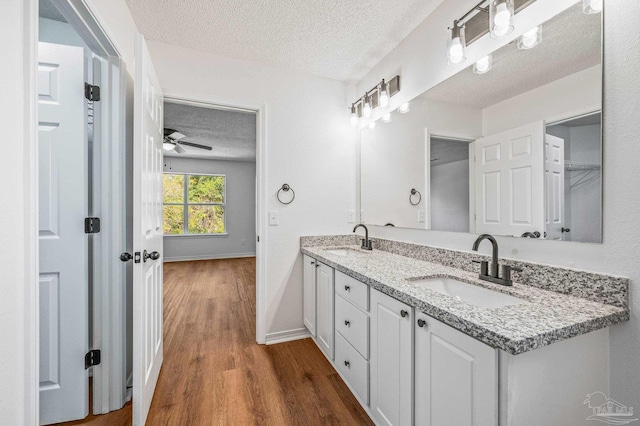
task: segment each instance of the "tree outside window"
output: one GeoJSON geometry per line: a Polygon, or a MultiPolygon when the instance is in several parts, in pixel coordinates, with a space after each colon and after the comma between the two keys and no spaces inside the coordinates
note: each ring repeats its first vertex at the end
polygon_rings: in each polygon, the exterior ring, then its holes
{"type": "Polygon", "coordinates": [[[225,219],[226,177],[222,175],[175,174],[165,173],[163,177],[163,191],[164,195],[163,216],[163,225],[164,233],[168,235],[195,234],[220,234],[226,232],[225,219]]]}

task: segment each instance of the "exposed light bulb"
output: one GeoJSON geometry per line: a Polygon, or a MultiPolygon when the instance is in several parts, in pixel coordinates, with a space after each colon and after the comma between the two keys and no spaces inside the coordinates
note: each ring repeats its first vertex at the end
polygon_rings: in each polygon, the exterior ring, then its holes
{"type": "Polygon", "coordinates": [[[389,103],[388,86],[383,79],[380,87],[379,94],[379,106],[383,108],[384,108],[388,107],[389,103]]]}
{"type": "Polygon", "coordinates": [[[376,126],[376,122],[375,120],[371,120],[369,124],[368,123],[368,127],[371,129],[374,129],[376,126]]]}
{"type": "Polygon", "coordinates": [[[491,37],[494,38],[501,38],[512,32],[514,28],[511,21],[514,14],[513,4],[513,0],[491,0],[490,7],[491,37]]]}
{"type": "Polygon", "coordinates": [[[398,111],[403,114],[409,112],[410,110],[410,105],[407,101],[407,103],[403,103],[399,108],[398,111]]]}
{"type": "Polygon", "coordinates": [[[383,115],[382,120],[383,123],[390,123],[392,121],[391,112],[388,112],[383,115]]]}
{"type": "Polygon", "coordinates": [[[350,121],[352,126],[356,126],[358,123],[358,117],[356,111],[355,105],[352,104],[351,110],[350,121]]]}
{"type": "Polygon", "coordinates": [[[586,14],[594,14],[599,13],[602,11],[603,5],[603,0],[583,0],[583,12],[586,14]]]}
{"type": "Polygon", "coordinates": [[[518,40],[518,49],[530,49],[536,46],[540,43],[542,39],[541,30],[541,26],[537,26],[532,29],[524,33],[518,40]]]}
{"type": "Polygon", "coordinates": [[[492,59],[491,55],[488,55],[484,57],[475,62],[473,68],[473,72],[477,74],[483,74],[491,70],[492,66],[492,59]]]}
{"type": "Polygon", "coordinates": [[[451,36],[449,44],[448,55],[448,60],[450,65],[456,65],[462,63],[465,59],[465,31],[464,27],[459,27],[457,21],[455,21],[451,29],[451,36]]]}
{"type": "Polygon", "coordinates": [[[163,150],[166,151],[170,151],[175,149],[175,144],[168,142],[163,142],[163,150]]]}
{"type": "Polygon", "coordinates": [[[372,110],[371,107],[370,99],[368,95],[365,95],[365,98],[363,110],[363,115],[365,118],[369,118],[371,115],[372,110]]]}

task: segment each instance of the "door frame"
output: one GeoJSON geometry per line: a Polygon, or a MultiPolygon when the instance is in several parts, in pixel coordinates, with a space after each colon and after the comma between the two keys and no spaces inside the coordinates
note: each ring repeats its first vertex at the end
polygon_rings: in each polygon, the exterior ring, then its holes
{"type": "Polygon", "coordinates": [[[266,104],[249,103],[240,100],[192,93],[162,88],[165,102],[176,103],[209,108],[251,111],[256,114],[256,234],[257,238],[256,245],[256,343],[266,345],[266,267],[267,261],[265,240],[266,236],[266,220],[267,192],[266,188],[267,176],[267,148],[266,125],[267,108],[266,104]]]}
{"type": "MultiPolygon", "coordinates": [[[[121,408],[125,404],[127,396],[126,357],[126,270],[116,256],[126,248],[126,178],[126,87],[127,75],[121,52],[105,31],[85,0],[51,0],[93,53],[100,57],[100,83],[102,90],[100,103],[94,110],[95,123],[94,144],[95,150],[91,160],[94,170],[92,175],[94,214],[101,218],[102,228],[110,231],[94,234],[93,276],[93,337],[90,349],[102,350],[101,364],[93,367],[93,414],[101,414],[121,408]]],[[[31,52],[27,66],[31,83],[25,96],[33,102],[29,116],[29,139],[24,142],[30,146],[30,163],[29,178],[32,183],[30,223],[36,231],[38,218],[37,121],[37,66],[39,9],[37,0],[28,0],[29,5],[25,9],[25,20],[32,31],[32,38],[27,41],[27,51],[31,52]]],[[[34,424],[39,423],[39,305],[38,282],[39,268],[37,231],[33,232],[31,239],[33,254],[28,282],[34,283],[26,307],[27,323],[31,325],[28,331],[27,354],[32,363],[30,379],[25,384],[28,401],[25,412],[25,419],[32,419],[34,424]]]]}

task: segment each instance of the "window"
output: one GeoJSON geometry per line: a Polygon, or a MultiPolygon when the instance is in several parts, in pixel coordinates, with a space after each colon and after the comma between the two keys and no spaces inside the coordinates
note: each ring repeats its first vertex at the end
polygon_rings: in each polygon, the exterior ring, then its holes
{"type": "Polygon", "coordinates": [[[165,235],[200,234],[222,234],[226,232],[225,219],[226,179],[225,175],[209,175],[175,174],[164,173],[163,178],[163,227],[165,235]]]}

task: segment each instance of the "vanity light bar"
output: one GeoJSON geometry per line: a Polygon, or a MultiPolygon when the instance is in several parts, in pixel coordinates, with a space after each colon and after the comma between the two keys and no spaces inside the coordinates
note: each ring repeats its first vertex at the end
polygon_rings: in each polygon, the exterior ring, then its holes
{"type": "Polygon", "coordinates": [[[349,107],[351,115],[351,121],[352,125],[357,125],[358,119],[363,117],[367,118],[371,116],[373,110],[378,107],[384,108],[388,107],[389,99],[400,91],[400,76],[397,75],[388,81],[384,79],[374,87],[365,93],[362,97],[357,100],[349,107]]]}

